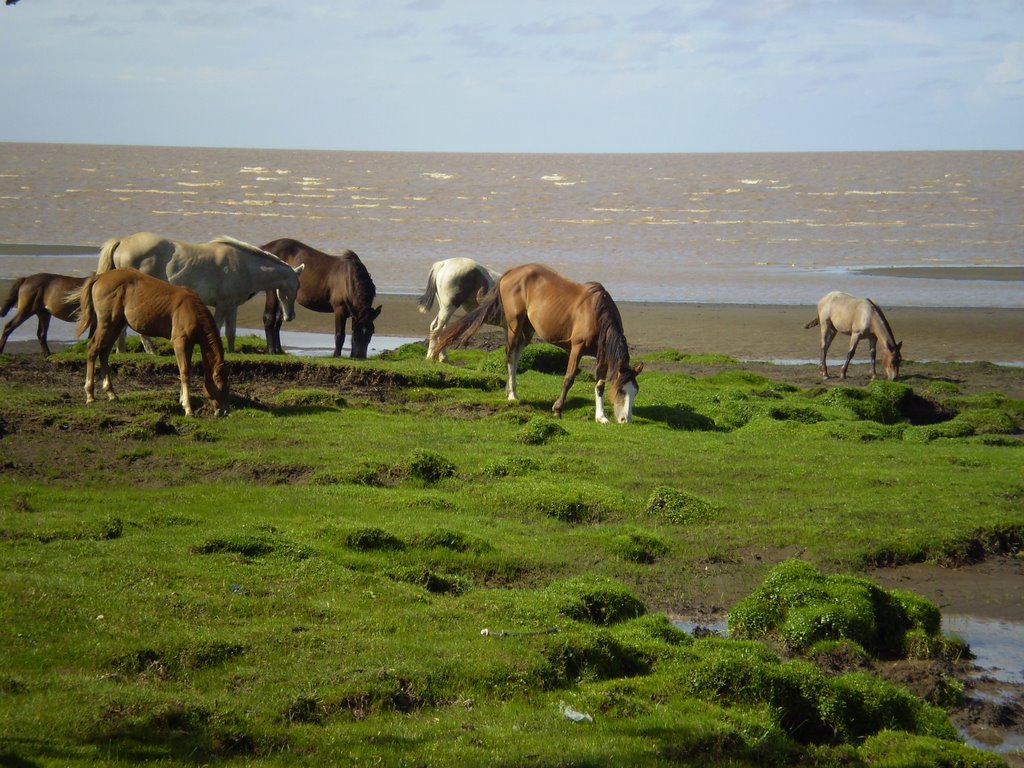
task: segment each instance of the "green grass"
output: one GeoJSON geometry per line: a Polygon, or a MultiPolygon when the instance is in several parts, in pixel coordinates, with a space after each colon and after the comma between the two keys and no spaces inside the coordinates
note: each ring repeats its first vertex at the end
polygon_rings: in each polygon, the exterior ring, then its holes
{"type": "Polygon", "coordinates": [[[52,388],[0,379],[0,616],[0,762],[13,765],[290,764],[578,765],[861,765],[881,753],[894,764],[938,765],[955,751],[966,765],[993,765],[989,755],[956,744],[945,713],[866,673],[830,677],[808,660],[827,643],[855,643],[868,655],[940,653],[932,609],[917,598],[886,593],[852,574],[866,564],[973,558],[1020,547],[1024,532],[1019,441],[1022,403],[1002,396],[964,398],[947,386],[919,392],[901,384],[804,390],[737,369],[705,379],[663,371],[644,372],[634,425],[594,424],[591,381],[574,386],[560,421],[549,414],[562,377],[530,368],[520,375],[521,402],[509,404],[484,352],[453,351],[454,367],[426,364],[421,349],[380,361],[281,361],[232,356],[234,400],[229,418],[181,417],[172,364],[130,355],[120,364],[159,372],[150,387],[124,382],[121,401],[82,405],[78,391],[80,351],[59,356],[52,388]],[[725,565],[747,589],[731,595],[736,625],[763,627],[749,639],[695,639],[673,628],[665,613],[714,591],[714,565],[725,565]],[[796,577],[770,573],[772,551],[803,551],[796,577]],[[820,594],[813,605],[767,599],[774,584],[797,584],[792,592],[820,594]],[[875,635],[878,605],[888,605],[905,634],[875,635]],[[575,723],[562,716],[563,703],[593,716],[593,723],[575,723]],[[940,412],[944,422],[911,425],[907,413],[940,412]],[[807,658],[780,656],[779,643],[807,658]]]}

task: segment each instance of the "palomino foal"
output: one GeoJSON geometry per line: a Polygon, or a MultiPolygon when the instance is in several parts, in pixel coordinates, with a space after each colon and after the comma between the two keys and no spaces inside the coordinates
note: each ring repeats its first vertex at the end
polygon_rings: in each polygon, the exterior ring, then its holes
{"type": "Polygon", "coordinates": [[[870,299],[859,298],[843,292],[834,291],[827,294],[818,302],[816,318],[806,324],[804,328],[821,327],[821,346],[819,371],[822,378],[829,378],[826,360],[827,350],[838,332],[851,336],[850,346],[841,371],[840,378],[846,379],[847,370],[861,338],[868,338],[872,370],[871,379],[876,378],[876,342],[881,338],[883,345],[883,366],[890,381],[898,377],[902,360],[901,351],[903,342],[897,342],[890,326],[881,309],[870,299]]]}

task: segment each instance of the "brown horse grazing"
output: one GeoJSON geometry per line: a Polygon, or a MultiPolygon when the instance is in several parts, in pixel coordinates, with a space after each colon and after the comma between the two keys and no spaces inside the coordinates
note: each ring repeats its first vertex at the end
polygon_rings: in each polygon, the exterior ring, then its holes
{"type": "Polygon", "coordinates": [[[87,404],[94,401],[94,382],[95,360],[99,355],[104,389],[110,399],[117,399],[110,380],[109,357],[111,349],[127,325],[141,334],[171,339],[178,365],[181,388],[180,402],[186,415],[193,416],[189,393],[189,380],[192,352],[195,344],[199,344],[203,361],[204,385],[211,409],[218,416],[227,414],[229,397],[222,342],[212,315],[194,290],[173,285],[130,268],[119,268],[88,278],[80,290],[81,312],[77,328],[78,337],[89,328],[92,336],[88,346],[85,388],[87,404]]]}
{"type": "MultiPolygon", "coordinates": [[[[347,250],[340,256],[329,255],[293,239],[281,238],[266,244],[261,249],[273,254],[293,267],[304,264],[304,269],[299,278],[299,288],[296,299],[300,305],[316,312],[333,312],[335,320],[335,357],[340,357],[344,343],[346,323],[351,316],[352,322],[351,358],[365,359],[372,336],[375,331],[374,322],[383,307],[373,307],[376,289],[368,270],[354,252],[347,250]]],[[[280,330],[284,314],[275,291],[268,290],[263,318],[269,354],[281,354],[280,330]]]]}
{"type": "Polygon", "coordinates": [[[476,308],[484,295],[491,290],[500,274],[467,257],[454,257],[433,263],[429,273],[425,293],[418,299],[419,311],[426,314],[431,308],[436,298],[439,305],[438,314],[429,325],[427,360],[447,361],[446,348],[436,346],[437,333],[447,325],[455,311],[461,307],[467,313],[476,308]]]}
{"type": "Polygon", "coordinates": [[[851,336],[850,347],[839,376],[844,379],[860,339],[868,338],[873,380],[876,376],[876,341],[881,338],[883,345],[883,366],[890,381],[898,377],[902,359],[901,352],[902,342],[896,342],[893,332],[881,309],[872,300],[859,298],[843,292],[834,291],[825,295],[818,303],[816,317],[806,324],[804,328],[821,327],[821,347],[819,371],[822,378],[829,378],[826,360],[827,350],[838,332],[851,336]]]}
{"type": "Polygon", "coordinates": [[[5,325],[0,340],[0,352],[3,352],[9,336],[22,324],[34,315],[38,317],[37,337],[45,356],[52,354],[46,340],[51,316],[71,323],[78,318],[79,304],[77,299],[68,295],[80,289],[86,278],[82,278],[46,273],[37,273],[29,276],[18,278],[13,285],[7,298],[0,309],[0,316],[4,316],[17,303],[17,311],[13,318],[5,325]]]}
{"type": "Polygon", "coordinates": [[[542,339],[569,351],[569,359],[560,395],[551,410],[560,417],[569,390],[578,372],[581,355],[596,356],[595,420],[607,424],[603,398],[606,379],[610,380],[612,401],[615,418],[621,424],[631,422],[634,399],[638,391],[637,377],[644,365],[630,366],[628,346],[623,331],[620,313],[611,297],[600,283],[576,283],[541,264],[526,264],[506,271],[477,308],[443,330],[437,340],[437,346],[444,348],[459,340],[471,338],[485,322],[496,324],[503,315],[507,326],[507,397],[516,400],[516,374],[521,351],[535,333],[542,339]]]}

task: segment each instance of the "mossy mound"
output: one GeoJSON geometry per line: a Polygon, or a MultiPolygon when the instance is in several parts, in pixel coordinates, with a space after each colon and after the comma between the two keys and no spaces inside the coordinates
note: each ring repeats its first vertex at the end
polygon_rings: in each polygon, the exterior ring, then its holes
{"type": "Polygon", "coordinates": [[[819,642],[847,640],[856,643],[874,657],[901,658],[907,655],[910,642],[919,649],[922,638],[938,639],[941,615],[938,608],[931,602],[910,593],[897,590],[884,590],[866,579],[847,575],[826,576],[809,563],[799,560],[788,560],[775,567],[758,589],[735,605],[729,614],[729,630],[737,638],[778,640],[791,650],[807,653],[819,642]]]}

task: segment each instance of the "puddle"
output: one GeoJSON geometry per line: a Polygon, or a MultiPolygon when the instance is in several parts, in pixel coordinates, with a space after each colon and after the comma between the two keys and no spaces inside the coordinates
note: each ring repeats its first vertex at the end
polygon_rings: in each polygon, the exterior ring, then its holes
{"type": "Polygon", "coordinates": [[[1019,623],[954,614],[942,617],[942,633],[960,638],[967,643],[975,657],[973,664],[979,668],[979,674],[1003,683],[1024,686],[1024,627],[1019,623]]]}
{"type": "MultiPolygon", "coordinates": [[[[334,334],[288,331],[282,330],[280,336],[287,355],[326,357],[333,354],[334,346],[334,334]]],[[[409,337],[374,335],[368,349],[368,356],[372,357],[386,351],[394,350],[405,344],[422,341],[422,337],[416,338],[409,337]]],[[[73,324],[53,319],[49,327],[48,340],[52,349],[56,350],[75,341],[73,324]]],[[[26,322],[17,328],[9,338],[9,342],[31,342],[36,345],[37,318],[31,318],[26,322]]],[[[264,329],[237,328],[235,337],[254,336],[264,339],[264,329]]],[[[343,356],[348,357],[351,351],[349,334],[346,334],[346,344],[343,348],[343,356]]]]}

